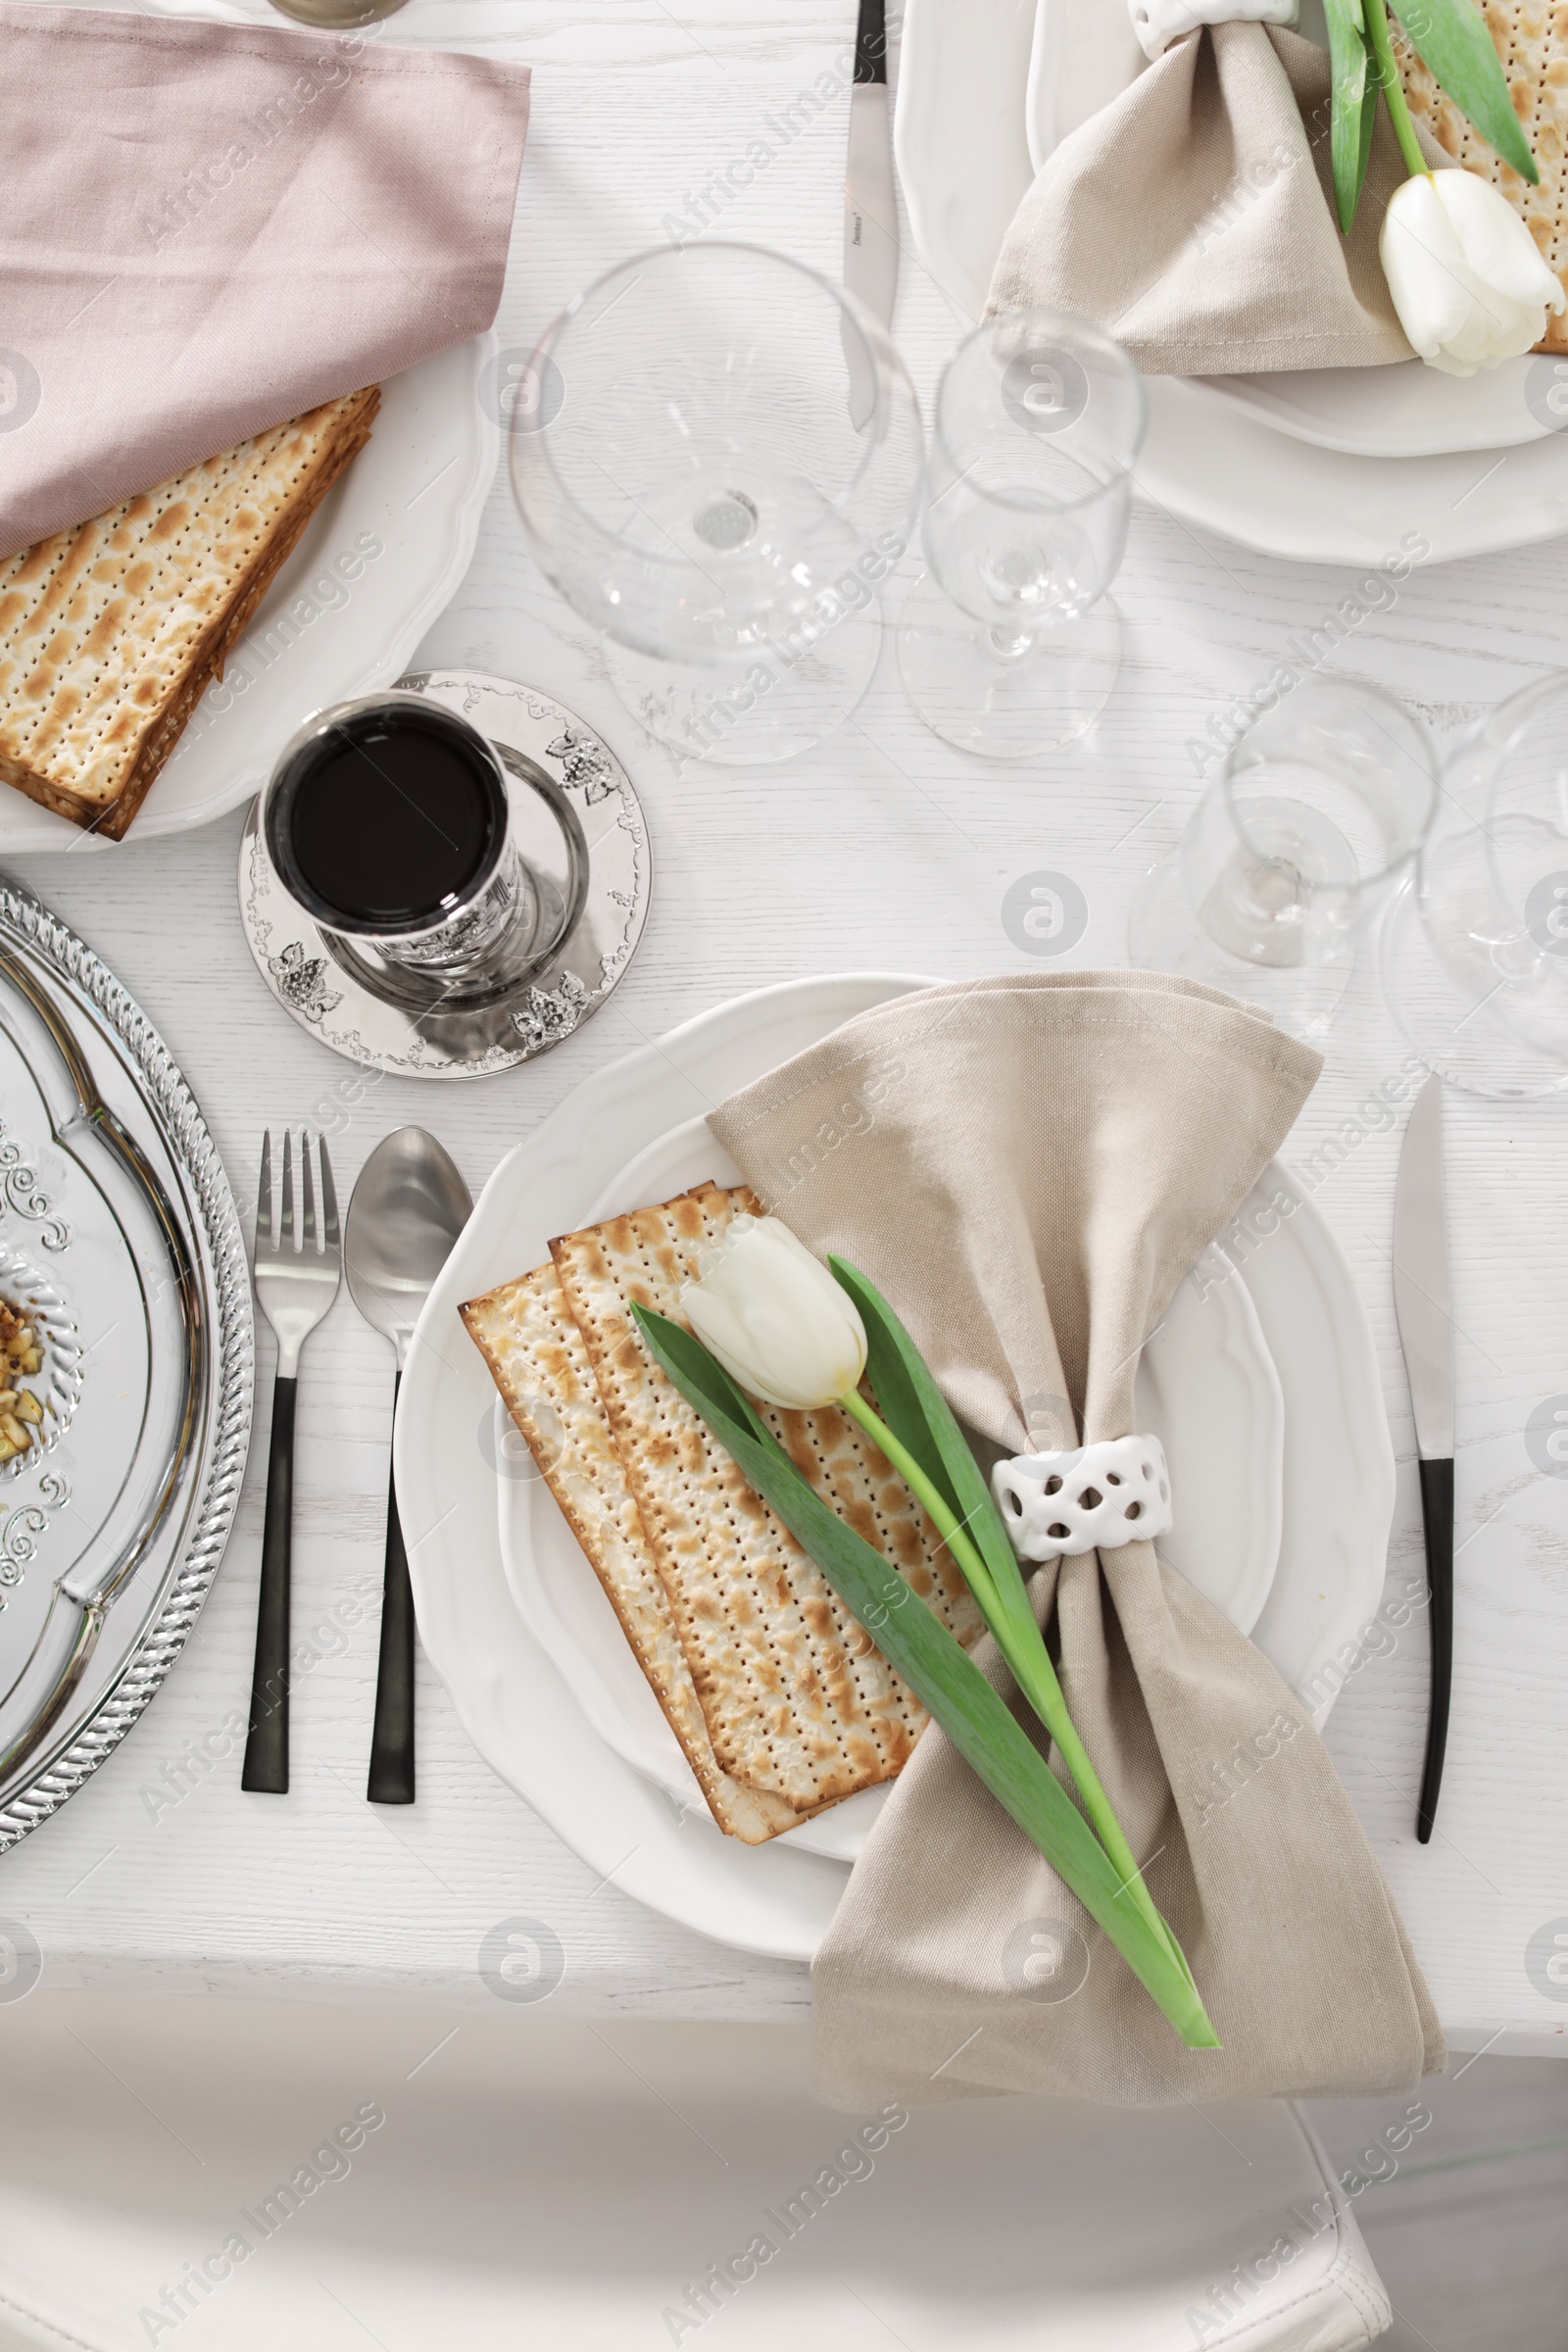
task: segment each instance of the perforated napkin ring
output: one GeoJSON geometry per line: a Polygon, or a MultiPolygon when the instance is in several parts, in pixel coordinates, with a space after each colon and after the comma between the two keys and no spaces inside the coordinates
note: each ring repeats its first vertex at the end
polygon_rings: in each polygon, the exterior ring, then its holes
{"type": "Polygon", "coordinates": [[[1158,1438],[1133,1436],[1073,1449],[1008,1458],[997,1463],[992,1472],[993,1493],[1017,1557],[1032,1562],[1117,1546],[1165,1534],[1173,1526],[1168,1469],[1158,1438]]]}

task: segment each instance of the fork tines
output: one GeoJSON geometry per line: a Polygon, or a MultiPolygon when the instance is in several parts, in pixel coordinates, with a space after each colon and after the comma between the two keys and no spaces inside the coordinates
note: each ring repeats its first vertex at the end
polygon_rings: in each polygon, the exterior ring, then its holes
{"type": "Polygon", "coordinates": [[[307,1250],[330,1259],[340,1254],[339,1219],[332,1170],[324,1137],[318,1139],[323,1229],[318,1240],[316,1209],[317,1193],[308,1130],[300,1131],[299,1152],[303,1183],[302,1234],[298,1245],[295,1239],[292,1133],[285,1128],[282,1135],[281,1212],[274,1235],[271,1172],[272,1141],[270,1128],[263,1132],[255,1237],[255,1256],[276,1256],[287,1250],[297,1255],[307,1250]]]}

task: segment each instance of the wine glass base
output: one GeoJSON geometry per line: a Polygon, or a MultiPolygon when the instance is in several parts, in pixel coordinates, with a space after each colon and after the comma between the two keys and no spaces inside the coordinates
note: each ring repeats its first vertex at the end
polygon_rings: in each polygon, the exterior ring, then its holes
{"type": "Polygon", "coordinates": [[[1071,745],[1093,727],[1115,686],[1122,659],[1122,626],[1116,607],[1105,598],[1081,616],[1044,629],[1019,653],[999,650],[998,633],[966,616],[928,577],[911,588],[902,611],[897,637],[901,674],[908,699],[931,731],[956,747],[995,760],[1022,760],[1071,745]]]}
{"type": "Polygon", "coordinates": [[[1389,906],[1379,943],[1380,973],[1385,999],[1399,1028],[1425,1065],[1459,1090],[1494,1101],[1537,1101],[1568,1094],[1568,1065],[1513,1036],[1491,1002],[1502,994],[1504,984],[1479,969],[1472,980],[1462,980],[1434,948],[1413,883],[1407,882],[1389,906]]]}
{"type": "Polygon", "coordinates": [[[1355,964],[1352,954],[1330,965],[1262,965],[1232,955],[1210,938],[1194,916],[1176,853],[1171,853],[1147,874],[1135,896],[1128,921],[1128,956],[1132,966],[1172,973],[1223,991],[1269,1013],[1282,1031],[1312,1042],[1326,1033],[1349,984],[1355,964]]]}
{"type": "Polygon", "coordinates": [[[865,694],[878,662],[882,640],[881,608],[873,595],[866,604],[818,625],[797,629],[781,640],[758,648],[743,668],[683,673],[677,666],[605,638],[604,646],[611,682],[627,710],[646,731],[677,757],[677,764],[723,767],[772,764],[811,750],[835,734],[865,694]]]}

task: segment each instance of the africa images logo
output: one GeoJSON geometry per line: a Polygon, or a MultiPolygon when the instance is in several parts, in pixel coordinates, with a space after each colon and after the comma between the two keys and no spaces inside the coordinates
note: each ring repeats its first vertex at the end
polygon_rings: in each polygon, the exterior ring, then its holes
{"type": "Polygon", "coordinates": [[[24,426],[36,412],[41,398],[41,382],[36,370],[24,355],[15,350],[0,348],[0,434],[17,430],[24,426]]]}

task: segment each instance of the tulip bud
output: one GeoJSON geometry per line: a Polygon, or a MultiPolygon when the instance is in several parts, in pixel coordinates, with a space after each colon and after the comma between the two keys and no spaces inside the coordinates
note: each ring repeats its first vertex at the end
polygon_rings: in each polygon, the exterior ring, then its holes
{"type": "Polygon", "coordinates": [[[683,1286],[679,1304],[697,1336],[741,1388],[772,1404],[798,1410],[829,1404],[857,1387],[866,1364],[867,1342],[859,1311],[827,1270],[778,1218],[741,1216],[730,1221],[717,1246],[700,1258],[700,1280],[683,1286]]]}
{"type": "Polygon", "coordinates": [[[1495,185],[1457,168],[1410,177],[1394,192],[1380,234],[1380,255],[1398,319],[1414,350],[1431,368],[1465,377],[1530,350],[1544,334],[1547,312],[1562,313],[1568,297],[1542,256],[1527,225],[1495,185]]]}

